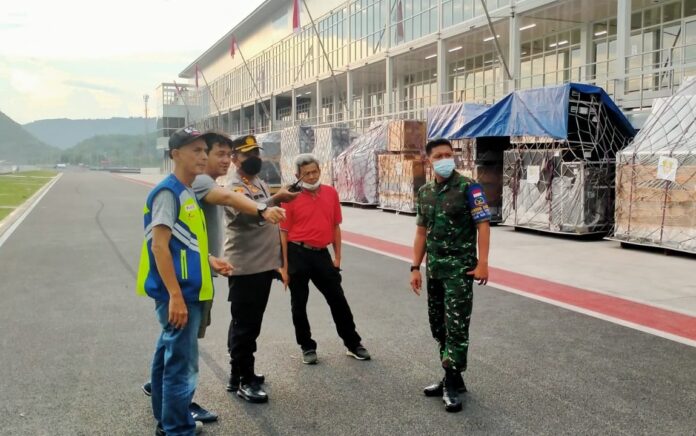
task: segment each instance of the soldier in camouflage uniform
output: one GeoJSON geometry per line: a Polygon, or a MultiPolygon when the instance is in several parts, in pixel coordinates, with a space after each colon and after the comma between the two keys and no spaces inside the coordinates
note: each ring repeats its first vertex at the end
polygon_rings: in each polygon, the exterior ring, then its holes
{"type": "Polygon", "coordinates": [[[419,190],[417,201],[417,229],[414,245],[414,259],[411,269],[411,288],[419,296],[422,283],[420,265],[427,251],[427,282],[429,322],[433,336],[438,341],[441,362],[446,374],[441,381],[425,388],[425,396],[441,396],[448,412],[457,412],[463,408],[458,393],[467,391],[461,373],[466,370],[469,339],[469,328],[473,296],[473,281],[477,280],[482,285],[488,282],[488,256],[490,237],[490,212],[481,186],[474,181],[454,171],[453,150],[450,141],[439,139],[430,141],[426,146],[429,163],[433,166],[436,180],[428,183],[419,190]],[[479,251],[477,259],[477,240],[479,251]]]}

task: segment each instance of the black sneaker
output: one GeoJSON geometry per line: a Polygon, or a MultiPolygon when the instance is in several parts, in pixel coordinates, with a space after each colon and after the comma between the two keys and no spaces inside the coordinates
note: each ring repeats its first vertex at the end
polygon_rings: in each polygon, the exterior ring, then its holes
{"type": "Polygon", "coordinates": [[[361,345],[359,345],[355,347],[347,350],[346,354],[358,360],[370,360],[371,358],[370,354],[369,353],[365,347],[361,345]]]}
{"type": "Polygon", "coordinates": [[[141,388],[143,392],[146,396],[151,397],[152,393],[152,389],[151,382],[147,382],[141,386],[141,388]]]}
{"type": "Polygon", "coordinates": [[[237,396],[249,402],[254,403],[264,403],[268,401],[268,396],[261,386],[254,380],[247,382],[243,378],[236,393],[237,396]]]}
{"type": "MultiPolygon", "coordinates": [[[[231,375],[227,384],[226,389],[229,393],[235,391],[239,388],[240,381],[240,377],[231,375]]],[[[265,376],[262,374],[254,374],[255,379],[258,384],[265,384],[265,376]]]]}
{"type": "Polygon", "coordinates": [[[313,350],[304,350],[302,353],[302,362],[305,364],[316,364],[318,360],[316,350],[311,349],[313,350]]]}
{"type": "Polygon", "coordinates": [[[205,409],[198,404],[193,401],[189,406],[189,411],[195,421],[199,421],[202,423],[209,423],[214,422],[218,420],[218,415],[212,412],[205,409]]]}

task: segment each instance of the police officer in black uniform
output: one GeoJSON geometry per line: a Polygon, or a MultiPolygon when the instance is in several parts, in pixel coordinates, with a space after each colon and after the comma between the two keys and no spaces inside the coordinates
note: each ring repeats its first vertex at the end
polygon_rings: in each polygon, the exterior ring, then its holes
{"type": "Polygon", "coordinates": [[[261,149],[254,136],[248,135],[232,140],[234,170],[229,176],[227,188],[244,195],[259,203],[258,217],[243,215],[233,208],[225,208],[226,237],[224,255],[236,267],[229,279],[229,300],[231,304],[231,320],[228,336],[228,346],[230,353],[231,373],[227,391],[235,391],[238,397],[254,403],[265,403],[269,398],[262,387],[265,377],[254,374],[254,353],[257,349],[256,340],[260,332],[263,316],[268,300],[273,279],[279,277],[278,271],[282,265],[280,234],[278,226],[265,221],[261,216],[267,207],[280,205],[280,203],[292,201],[298,194],[282,189],[272,197],[268,185],[257,176],[262,168],[261,149]]]}

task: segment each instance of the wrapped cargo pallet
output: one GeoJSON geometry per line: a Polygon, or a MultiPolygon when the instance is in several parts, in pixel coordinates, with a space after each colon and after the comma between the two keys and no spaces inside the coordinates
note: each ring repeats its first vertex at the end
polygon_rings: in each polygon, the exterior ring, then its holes
{"type": "Polygon", "coordinates": [[[335,177],[335,187],[339,194],[340,201],[350,203],[366,205],[378,205],[377,166],[377,153],[386,151],[388,122],[383,121],[373,123],[365,133],[352,141],[350,146],[337,157],[334,161],[333,169],[335,177]]]}
{"type": "Polygon", "coordinates": [[[416,199],[418,190],[426,181],[425,167],[427,165],[420,154],[382,154],[378,156],[379,204],[380,208],[399,212],[414,213],[416,209],[416,199]]]}
{"type": "Polygon", "coordinates": [[[261,155],[263,159],[263,165],[259,176],[271,186],[279,186],[281,183],[281,174],[280,163],[281,151],[280,147],[281,141],[281,132],[275,131],[256,135],[257,141],[262,147],[261,155]]]}
{"type": "Polygon", "coordinates": [[[296,181],[296,169],[294,165],[294,161],[299,154],[313,152],[315,145],[315,137],[313,128],[306,126],[295,126],[283,129],[281,133],[280,152],[280,164],[282,184],[285,185],[290,184],[296,181]]]}
{"type": "Polygon", "coordinates": [[[494,184],[502,183],[502,221],[505,225],[557,233],[574,234],[607,233],[613,225],[613,215],[615,176],[614,166],[617,153],[627,145],[636,132],[621,111],[601,88],[590,85],[572,83],[564,85],[513,92],[470,121],[457,132],[458,136],[476,139],[475,155],[476,177],[487,179],[489,200],[494,215],[494,196],[489,191],[494,184]]]}
{"type": "Polygon", "coordinates": [[[394,152],[419,152],[424,149],[426,141],[426,125],[424,121],[410,120],[395,120],[389,122],[387,144],[387,150],[394,152]]]}
{"type": "Polygon", "coordinates": [[[569,149],[554,149],[522,150],[506,150],[504,159],[505,171],[503,183],[506,201],[503,214],[510,223],[523,223],[525,227],[545,229],[555,232],[582,233],[592,233],[611,220],[611,189],[607,181],[613,179],[613,172],[609,166],[590,162],[580,161],[564,160],[564,156],[573,155],[569,149]]]}
{"type": "Polygon", "coordinates": [[[334,182],[333,160],[350,145],[350,131],[348,128],[334,127],[324,127],[315,129],[315,135],[316,143],[313,152],[319,161],[321,168],[321,183],[333,186],[334,182]]]}
{"type": "Polygon", "coordinates": [[[620,153],[617,162],[617,177],[615,218],[616,222],[613,239],[628,243],[696,253],[696,78],[688,77],[673,97],[654,101],[650,116],[632,144],[620,153]]]}

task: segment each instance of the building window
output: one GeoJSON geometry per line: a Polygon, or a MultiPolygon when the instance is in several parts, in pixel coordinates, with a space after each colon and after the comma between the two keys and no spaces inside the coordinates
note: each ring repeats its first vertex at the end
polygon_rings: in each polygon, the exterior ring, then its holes
{"type": "MultiPolygon", "coordinates": [[[[474,18],[485,14],[480,0],[445,0],[442,2],[443,14],[443,27],[448,27],[474,18]]],[[[499,8],[504,7],[509,5],[509,0],[488,0],[487,5],[489,12],[499,8]]]]}
{"type": "Polygon", "coordinates": [[[437,0],[390,0],[391,32],[391,40],[393,45],[397,45],[406,42],[437,32],[437,17],[438,9],[437,0]]]}
{"type": "Polygon", "coordinates": [[[524,41],[521,45],[520,57],[521,61],[520,68],[520,88],[525,89],[562,84],[572,81],[583,81],[583,63],[581,48],[581,32],[579,27],[570,30],[548,35],[543,38],[524,41]]]}

